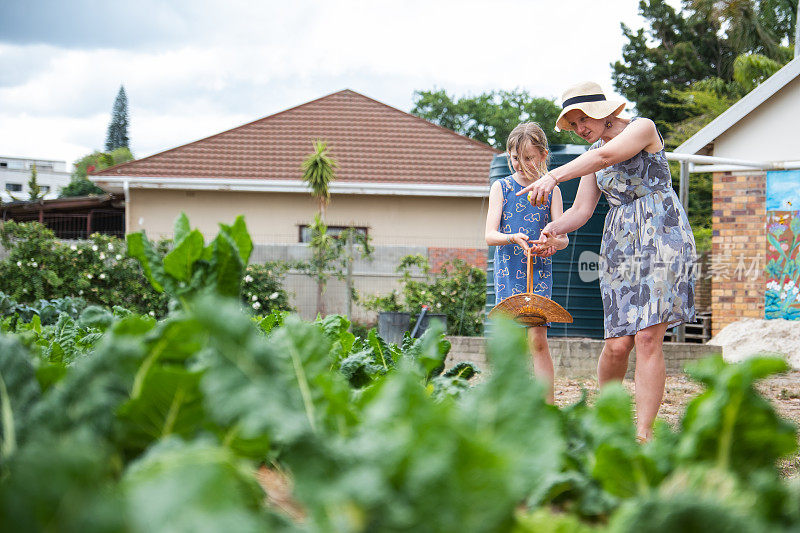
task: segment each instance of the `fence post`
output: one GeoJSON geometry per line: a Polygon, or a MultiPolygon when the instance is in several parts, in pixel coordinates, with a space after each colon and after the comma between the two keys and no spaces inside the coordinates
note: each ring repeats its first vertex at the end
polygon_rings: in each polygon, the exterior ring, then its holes
{"type": "Polygon", "coordinates": [[[88,239],[89,237],[92,233],[92,220],[93,210],[90,210],[87,215],[86,220],[86,238],[88,239]]]}

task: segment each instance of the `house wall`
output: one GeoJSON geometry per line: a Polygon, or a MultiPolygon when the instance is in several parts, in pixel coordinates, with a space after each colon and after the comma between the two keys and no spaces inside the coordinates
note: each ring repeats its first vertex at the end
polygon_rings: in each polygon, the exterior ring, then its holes
{"type": "MultiPolygon", "coordinates": [[[[144,229],[150,237],[171,236],[174,221],[181,211],[186,213],[193,227],[197,227],[206,235],[213,236],[218,232],[218,222],[231,223],[238,214],[244,215],[253,240],[257,243],[297,243],[299,239],[299,226],[311,223],[318,207],[315,201],[307,194],[216,191],[180,191],[157,189],[131,189],[129,199],[129,233],[144,229]]],[[[458,198],[362,195],[335,195],[327,209],[325,218],[328,225],[367,226],[374,245],[405,245],[447,248],[485,248],[484,233],[487,204],[486,198],[458,198]]]]}
{"type": "Polygon", "coordinates": [[[760,105],[745,118],[732,126],[714,141],[713,155],[719,157],[764,161],[791,161],[800,160],[800,143],[798,143],[795,125],[800,118],[800,80],[799,76],[782,88],[782,89],[760,105]]]}
{"type": "Polygon", "coordinates": [[[711,278],[712,334],[716,334],[727,325],[743,318],[764,318],[766,277],[764,263],[767,246],[766,235],[766,172],[741,173],[736,175],[727,172],[713,174],[712,256],[709,270],[702,274],[711,278]]]}

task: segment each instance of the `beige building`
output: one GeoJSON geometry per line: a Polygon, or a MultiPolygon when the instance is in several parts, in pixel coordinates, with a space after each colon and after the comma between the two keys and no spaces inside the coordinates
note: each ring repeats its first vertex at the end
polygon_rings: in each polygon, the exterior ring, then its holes
{"type": "MultiPolygon", "coordinates": [[[[426,254],[435,266],[448,258],[461,257],[484,266],[486,249],[483,235],[488,196],[488,174],[495,149],[349,90],[344,90],[213,136],[95,173],[89,178],[105,190],[123,194],[126,202],[126,233],[144,230],[151,238],[171,236],[173,222],[180,212],[186,212],[192,225],[209,237],[216,234],[218,222],[231,223],[238,214],[244,215],[255,244],[303,248],[318,205],[301,179],[301,162],[313,150],[312,141],[325,140],[339,167],[331,190],[331,203],[326,212],[326,222],[331,230],[352,226],[363,229],[377,249],[375,258],[392,257],[392,265],[384,265],[386,284],[375,281],[369,293],[384,292],[394,285],[394,269],[398,249],[426,254]]],[[[285,253],[274,252],[255,256],[255,260],[278,259],[285,253]]],[[[365,267],[377,272],[383,267],[365,267]]],[[[337,300],[335,287],[331,299],[337,300]]]]}

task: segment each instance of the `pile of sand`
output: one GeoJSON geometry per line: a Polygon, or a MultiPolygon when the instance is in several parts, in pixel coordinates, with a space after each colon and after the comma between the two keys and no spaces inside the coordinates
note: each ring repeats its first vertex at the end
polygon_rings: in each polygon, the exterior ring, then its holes
{"type": "Polygon", "coordinates": [[[723,351],[723,358],[729,362],[737,362],[760,353],[765,353],[783,356],[792,368],[800,370],[800,321],[793,321],[782,319],[765,320],[761,319],[744,319],[728,325],[709,341],[708,344],[721,346],[723,351]]]}

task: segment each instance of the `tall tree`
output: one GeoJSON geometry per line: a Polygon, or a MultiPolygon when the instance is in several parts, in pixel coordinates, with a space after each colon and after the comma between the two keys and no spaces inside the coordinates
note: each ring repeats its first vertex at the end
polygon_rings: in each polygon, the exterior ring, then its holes
{"type": "Polygon", "coordinates": [[[37,168],[34,163],[31,167],[31,173],[30,178],[28,182],[29,196],[29,201],[34,202],[38,200],[44,196],[41,191],[41,188],[38,183],[38,173],[37,168]]]}
{"type": "Polygon", "coordinates": [[[111,120],[109,124],[105,146],[106,152],[110,152],[118,148],[129,148],[128,126],[129,122],[127,97],[123,86],[121,86],[114,103],[111,120]]]}
{"type": "Polygon", "coordinates": [[[521,90],[509,91],[491,91],[475,96],[467,96],[456,99],[443,90],[414,91],[414,104],[411,113],[436,124],[504,151],[507,138],[513,128],[521,122],[528,121],[538,122],[547,134],[550,144],[583,143],[581,139],[566,132],[555,132],[554,128],[560,109],[552,99],[533,97],[526,91],[521,90]]]}
{"type": "Polygon", "coordinates": [[[313,144],[314,151],[306,157],[302,164],[302,180],[310,187],[312,196],[318,200],[318,213],[311,227],[312,235],[309,245],[312,250],[311,271],[317,282],[317,314],[324,314],[324,305],[322,297],[325,289],[328,275],[325,268],[332,250],[332,237],[327,234],[327,227],[324,222],[325,209],[330,199],[329,185],[337,178],[335,173],[338,163],[329,153],[326,141],[316,140],[313,144]]]}
{"type": "Polygon", "coordinates": [[[734,80],[735,59],[743,54],[754,53],[763,55],[772,60],[784,63],[789,59],[787,49],[780,45],[792,41],[797,9],[796,0],[684,0],[684,8],[679,13],[664,0],[640,0],[638,13],[646,20],[646,28],[633,31],[623,23],[622,30],[628,42],[623,46],[622,59],[611,66],[615,88],[630,101],[635,102],[638,113],[653,119],[664,128],[694,116],[692,110],[683,105],[674,91],[687,90],[695,83],[708,78],[718,78],[727,84],[734,80]]]}

